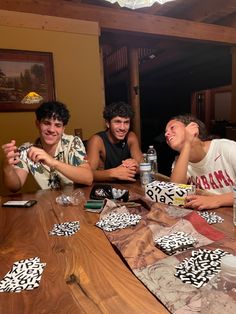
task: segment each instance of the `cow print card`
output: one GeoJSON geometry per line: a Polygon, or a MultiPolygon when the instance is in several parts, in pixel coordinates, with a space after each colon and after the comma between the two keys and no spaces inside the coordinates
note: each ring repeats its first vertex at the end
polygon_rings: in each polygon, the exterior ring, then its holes
{"type": "Polygon", "coordinates": [[[199,288],[206,284],[206,283],[220,271],[221,262],[221,258],[226,255],[231,254],[220,249],[210,250],[204,249],[200,249],[192,252],[192,256],[190,258],[186,258],[176,267],[177,271],[176,270],[175,276],[182,280],[182,282],[192,284],[194,287],[199,288]]]}
{"type": "Polygon", "coordinates": [[[0,292],[20,292],[23,290],[31,290],[39,286],[43,270],[47,263],[40,263],[39,257],[35,257],[27,259],[18,261],[14,263],[12,268],[4,277],[0,282],[0,292]]]}
{"type": "Polygon", "coordinates": [[[205,219],[208,224],[222,223],[224,220],[223,218],[218,215],[214,212],[204,211],[198,212],[199,215],[204,219],[205,219]]]}
{"type": "Polygon", "coordinates": [[[158,238],[154,239],[155,245],[160,249],[166,254],[171,255],[189,248],[193,248],[197,241],[195,238],[190,235],[183,232],[174,232],[174,233],[158,238]]]}
{"type": "Polygon", "coordinates": [[[54,224],[52,229],[49,233],[49,235],[64,236],[71,236],[75,234],[80,228],[80,224],[79,221],[73,221],[71,222],[66,222],[58,224],[54,224]]]}

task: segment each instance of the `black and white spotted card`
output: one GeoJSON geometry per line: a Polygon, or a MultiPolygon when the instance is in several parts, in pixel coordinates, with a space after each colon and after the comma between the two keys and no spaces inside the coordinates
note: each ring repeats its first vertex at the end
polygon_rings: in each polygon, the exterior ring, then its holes
{"type": "Polygon", "coordinates": [[[49,235],[64,236],[71,236],[73,235],[80,229],[80,225],[79,221],[72,221],[70,222],[66,222],[58,224],[54,224],[52,229],[49,233],[49,235]]]}
{"type": "Polygon", "coordinates": [[[221,262],[221,258],[229,253],[220,249],[210,250],[204,249],[200,249],[192,252],[192,256],[190,258],[186,258],[176,267],[176,271],[175,276],[182,280],[182,282],[191,284],[197,288],[199,288],[206,284],[208,281],[220,271],[221,262]]]}
{"type": "Polygon", "coordinates": [[[175,254],[175,253],[186,250],[186,249],[193,248],[197,241],[194,237],[189,234],[184,233],[179,231],[180,232],[175,232],[165,236],[158,238],[154,239],[155,245],[165,253],[169,255],[175,254]]]}
{"type": "Polygon", "coordinates": [[[36,257],[18,261],[14,263],[12,268],[4,277],[0,282],[0,292],[20,292],[23,290],[31,290],[39,286],[44,267],[46,266],[46,263],[40,263],[39,257],[36,257]]]}

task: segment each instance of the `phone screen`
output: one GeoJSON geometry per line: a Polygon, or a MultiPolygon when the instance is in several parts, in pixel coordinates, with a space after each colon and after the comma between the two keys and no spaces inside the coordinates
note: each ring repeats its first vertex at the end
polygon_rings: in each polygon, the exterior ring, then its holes
{"type": "Polygon", "coordinates": [[[37,203],[37,201],[35,200],[21,200],[23,201],[15,200],[11,200],[6,202],[1,206],[8,207],[30,207],[37,203]]]}

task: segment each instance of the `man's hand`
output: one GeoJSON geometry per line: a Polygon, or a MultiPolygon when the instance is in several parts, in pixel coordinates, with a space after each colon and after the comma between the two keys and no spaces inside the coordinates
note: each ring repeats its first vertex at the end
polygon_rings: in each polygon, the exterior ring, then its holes
{"type": "Polygon", "coordinates": [[[136,181],[135,178],[136,171],[135,167],[131,167],[129,168],[122,165],[119,166],[115,168],[109,170],[113,171],[112,172],[112,176],[115,178],[120,180],[133,181],[133,182],[136,181]]]}
{"type": "Polygon", "coordinates": [[[19,154],[18,149],[16,145],[16,141],[14,140],[10,141],[12,142],[3,145],[2,147],[5,157],[5,164],[11,166],[12,166],[18,163],[19,161],[19,154]]]}
{"type": "Polygon", "coordinates": [[[138,164],[136,160],[131,158],[127,159],[122,161],[122,165],[127,168],[133,169],[133,170],[137,171],[138,167],[138,164]]]}
{"type": "Polygon", "coordinates": [[[55,167],[55,163],[58,161],[54,159],[54,158],[47,153],[43,149],[32,146],[29,150],[27,155],[29,159],[31,159],[34,163],[40,162],[46,165],[51,168],[55,167]]]}
{"type": "Polygon", "coordinates": [[[221,206],[222,206],[221,204],[219,195],[212,195],[208,196],[198,195],[188,195],[185,200],[185,207],[194,209],[199,210],[203,210],[219,208],[221,206]]]}

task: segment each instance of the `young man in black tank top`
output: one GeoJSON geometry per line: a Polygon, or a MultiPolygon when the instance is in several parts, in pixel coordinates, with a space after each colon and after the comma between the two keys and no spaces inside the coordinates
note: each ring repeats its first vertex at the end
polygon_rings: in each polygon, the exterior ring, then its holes
{"type": "Polygon", "coordinates": [[[137,137],[134,132],[130,131],[130,122],[134,115],[133,111],[129,105],[123,102],[116,103],[113,103],[105,107],[103,114],[106,123],[107,129],[92,136],[87,143],[87,153],[90,164],[93,171],[94,181],[112,181],[117,179],[120,180],[135,181],[135,176],[138,171],[140,163],[142,159],[142,153],[140,149],[137,137]]]}

